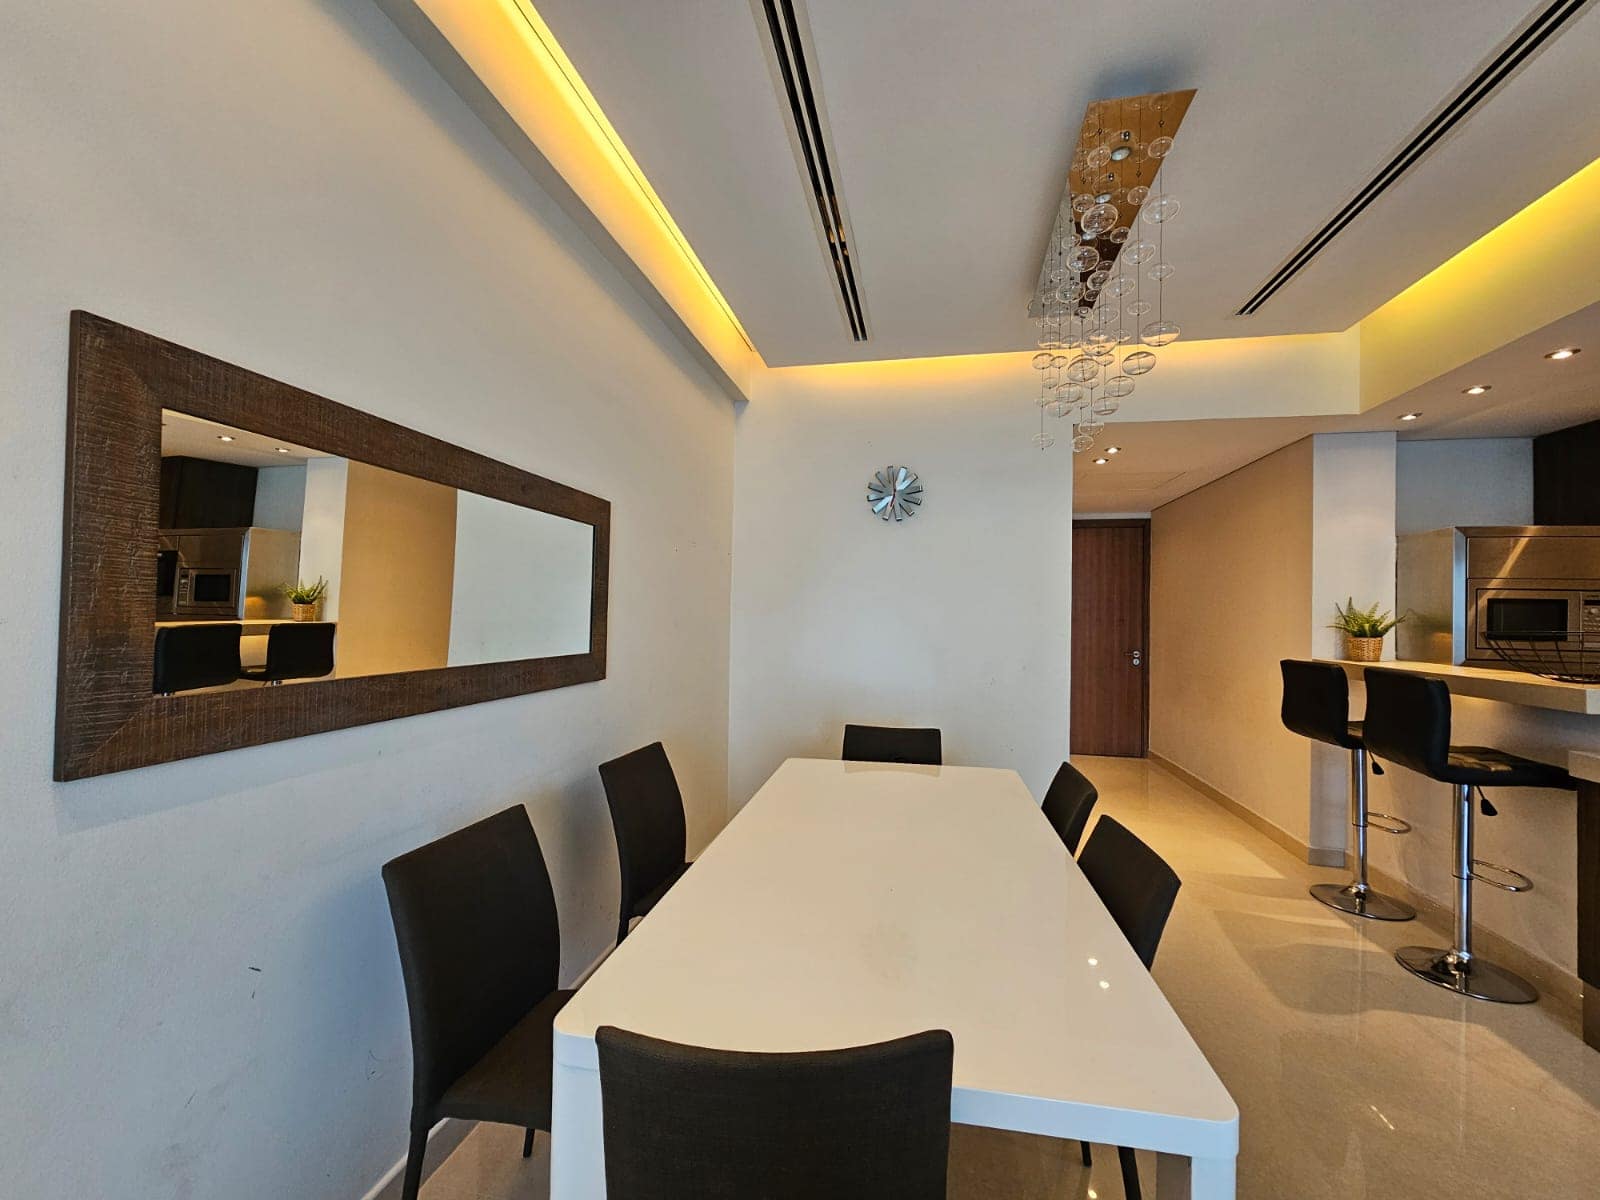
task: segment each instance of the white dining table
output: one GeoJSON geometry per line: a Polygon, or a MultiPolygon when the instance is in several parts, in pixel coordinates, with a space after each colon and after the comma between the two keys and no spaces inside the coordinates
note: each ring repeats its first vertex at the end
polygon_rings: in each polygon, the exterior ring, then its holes
{"type": "Polygon", "coordinates": [[[745,1051],[799,1051],[867,1044],[926,1029],[949,1029],[955,1044],[951,1119],[958,1123],[1154,1150],[1159,1200],[1233,1200],[1239,1112],[1225,1088],[1013,770],[786,760],[653,910],[582,986],[555,1019],[551,1184],[552,1200],[588,1200],[605,1195],[601,1094],[594,1034],[604,1024],[693,1045],[745,1051]]]}

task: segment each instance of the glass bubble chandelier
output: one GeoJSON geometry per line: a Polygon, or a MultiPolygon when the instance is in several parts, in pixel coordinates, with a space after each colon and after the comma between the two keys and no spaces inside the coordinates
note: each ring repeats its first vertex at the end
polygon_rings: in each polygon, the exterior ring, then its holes
{"type": "Polygon", "coordinates": [[[1175,272],[1165,257],[1165,231],[1181,207],[1167,186],[1172,172],[1165,162],[1194,92],[1190,90],[1097,101],[1087,108],[1029,313],[1038,327],[1037,352],[1031,357],[1038,383],[1039,432],[1031,439],[1042,451],[1056,442],[1049,418],[1070,422],[1073,452],[1090,450],[1142,378],[1158,364],[1156,351],[1178,339],[1182,330],[1164,311],[1164,284],[1175,272]]]}

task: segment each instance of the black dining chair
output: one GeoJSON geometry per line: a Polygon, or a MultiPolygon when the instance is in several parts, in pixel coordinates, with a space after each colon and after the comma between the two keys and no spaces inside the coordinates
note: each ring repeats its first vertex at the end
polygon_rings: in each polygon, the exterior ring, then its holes
{"type": "Polygon", "coordinates": [[[686,823],[681,792],[662,743],[656,742],[601,765],[599,769],[613,823],[621,874],[618,944],[627,936],[632,918],[645,916],[688,869],[686,858],[686,823]]]}
{"type": "Polygon", "coordinates": [[[322,678],[334,671],[334,642],[336,627],[334,622],[287,622],[273,625],[268,632],[266,661],[263,667],[244,668],[241,677],[268,684],[280,684],[285,680],[322,678]]]}
{"type": "Polygon", "coordinates": [[[900,728],[845,724],[841,759],[851,761],[942,766],[941,731],[935,728],[900,728]]]}
{"type": "Polygon", "coordinates": [[[417,1200],[429,1130],[443,1117],[511,1124],[525,1128],[523,1157],[531,1155],[534,1131],[551,1127],[553,1019],[572,992],[556,988],[560,956],[560,932],[552,885],[534,830],[520,804],[392,860],[382,868],[395,930],[409,1010],[413,1053],[413,1096],[409,1147],[402,1191],[403,1200],[417,1200]]]}
{"type": "Polygon", "coordinates": [[[954,1039],[944,1030],[928,1031],[874,1045],[793,1053],[746,1053],[686,1046],[603,1025],[597,1033],[607,1200],[942,1200],[946,1197],[954,1039]]]}
{"type": "Polygon", "coordinates": [[[1070,854],[1076,853],[1085,826],[1098,797],[1097,789],[1091,781],[1068,762],[1063,762],[1056,773],[1041,804],[1041,810],[1070,854]]]}
{"type": "Polygon", "coordinates": [[[243,626],[233,621],[156,628],[155,634],[152,692],[164,695],[200,688],[224,685],[236,681],[240,675],[240,640],[243,626]]]}
{"type": "MultiPolygon", "coordinates": [[[[1155,851],[1113,818],[1103,815],[1097,822],[1077,862],[1147,970],[1151,968],[1181,884],[1179,877],[1155,851]]],[[[1134,1151],[1127,1147],[1117,1147],[1126,1200],[1140,1200],[1141,1192],[1134,1151]]],[[[1091,1161],[1088,1146],[1083,1144],[1085,1166],[1091,1161]]]]}

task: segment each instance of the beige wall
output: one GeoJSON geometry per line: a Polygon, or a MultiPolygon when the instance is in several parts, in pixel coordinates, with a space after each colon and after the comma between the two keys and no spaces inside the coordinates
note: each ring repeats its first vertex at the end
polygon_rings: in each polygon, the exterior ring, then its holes
{"type": "Polygon", "coordinates": [[[1150,737],[1152,751],[1208,783],[1305,844],[1309,830],[1308,782],[1311,764],[1309,743],[1283,729],[1279,717],[1281,690],[1279,659],[1307,656],[1312,646],[1308,606],[1312,581],[1313,442],[1306,438],[1162,507],[1152,515],[1150,737]]]}
{"type": "Polygon", "coordinates": [[[450,637],[456,527],[456,492],[453,488],[351,460],[348,470],[336,655],[336,675],[353,676],[442,667],[447,665],[450,637]]]}

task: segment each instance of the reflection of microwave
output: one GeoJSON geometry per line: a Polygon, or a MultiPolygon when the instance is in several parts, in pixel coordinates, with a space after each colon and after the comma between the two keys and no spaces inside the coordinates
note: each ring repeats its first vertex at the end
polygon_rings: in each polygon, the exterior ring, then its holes
{"type": "Polygon", "coordinates": [[[179,564],[177,571],[173,613],[180,617],[226,616],[233,617],[238,615],[238,594],[239,572],[236,568],[194,566],[179,564]]]}
{"type": "Polygon", "coordinates": [[[156,601],[157,619],[271,619],[289,615],[282,588],[297,579],[300,536],[298,532],[251,527],[245,529],[160,530],[157,559],[156,601]]]}

